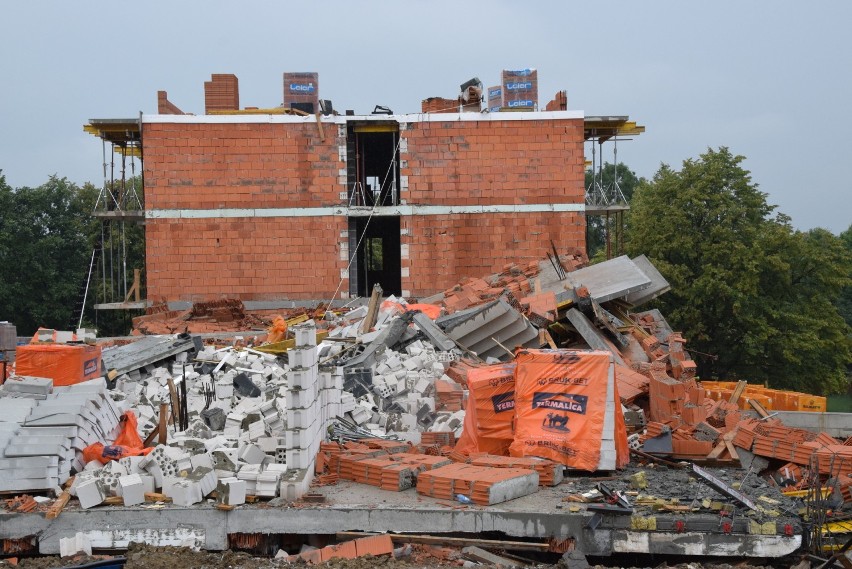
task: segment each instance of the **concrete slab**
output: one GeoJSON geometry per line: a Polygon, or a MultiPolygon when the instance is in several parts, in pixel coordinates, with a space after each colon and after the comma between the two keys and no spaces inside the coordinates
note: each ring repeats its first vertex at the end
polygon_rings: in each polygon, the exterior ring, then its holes
{"type": "Polygon", "coordinates": [[[652,281],[628,256],[621,256],[607,261],[568,273],[566,280],[575,287],[584,286],[589,290],[591,297],[601,303],[639,291],[643,291],[651,286],[652,281]]]}
{"type": "Polygon", "coordinates": [[[801,536],[749,535],[747,522],[736,520],[732,535],[718,533],[718,515],[691,515],[689,540],[674,531],[675,516],[658,515],[657,532],[630,531],[630,516],[607,516],[595,531],[586,528],[592,512],[571,512],[562,499],[575,490],[571,484],[539,489],[536,493],[491,507],[468,506],[460,509],[459,504],[425,497],[411,489],[400,492],[388,492],[369,486],[343,481],[337,485],[321,487],[312,490],[324,495],[327,503],[272,506],[268,503],[241,506],[230,512],[217,510],[212,499],[187,508],[166,504],[152,508],[149,504],[131,507],[100,506],[84,510],[73,500],[58,518],[50,521],[39,515],[0,512],[0,539],[15,539],[37,535],[42,554],[59,554],[59,538],[82,532],[89,536],[95,548],[126,548],[127,541],[144,536],[147,543],[180,545],[180,538],[189,539],[208,551],[228,548],[228,534],[235,533],[326,535],[344,531],[419,533],[479,533],[487,531],[503,532],[509,537],[576,539],[576,547],[588,555],[607,555],[615,551],[639,551],[655,553],[679,553],[699,548],[707,554],[740,557],[780,556],[795,551],[801,544],[801,536]]]}
{"type": "Polygon", "coordinates": [[[635,307],[648,302],[669,291],[671,287],[668,282],[645,255],[641,255],[631,260],[652,282],[648,288],[628,294],[624,299],[635,307]]]}

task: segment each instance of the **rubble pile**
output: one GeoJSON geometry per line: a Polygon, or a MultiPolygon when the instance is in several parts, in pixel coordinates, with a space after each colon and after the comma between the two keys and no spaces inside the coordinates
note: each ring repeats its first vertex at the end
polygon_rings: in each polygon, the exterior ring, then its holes
{"type": "MultiPolygon", "coordinates": [[[[589,267],[577,251],[520,267],[508,264],[500,274],[467,281],[415,305],[393,297],[348,310],[275,319],[276,343],[229,342],[212,344],[187,334],[150,336],[124,346],[103,349],[105,377],[60,388],[50,378],[14,377],[0,389],[0,492],[56,491],[75,474],[68,490],[85,509],[116,501],[130,506],[154,499],[187,507],[209,499],[225,510],[258,498],[298,499],[316,487],[347,481],[398,493],[410,490],[437,499],[492,505],[564,484],[566,468],[609,472],[624,468],[632,452],[644,462],[681,460],[748,469],[761,484],[790,492],[829,487],[835,508],[849,508],[852,483],[852,443],[786,426],[749,395],[744,381],[727,392],[699,381],[684,339],[657,310],[633,310],[668,290],[668,284],[645,257],[621,257],[589,267]],[[125,442],[129,424],[140,444],[125,442]]],[[[144,317],[136,326],[150,331],[156,322],[183,333],[166,322],[244,322],[242,303],[220,300],[177,314],[162,312],[144,317]]],[[[717,494],[750,510],[747,501],[721,482],[717,494]]],[[[574,501],[595,504],[590,489],[574,501]]]]}

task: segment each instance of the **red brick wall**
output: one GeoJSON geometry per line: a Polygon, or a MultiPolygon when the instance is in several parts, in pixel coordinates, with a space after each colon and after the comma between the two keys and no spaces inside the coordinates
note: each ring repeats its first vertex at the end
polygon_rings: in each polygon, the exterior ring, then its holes
{"type": "MultiPolygon", "coordinates": [[[[315,121],[304,124],[143,124],[145,194],[147,210],[187,209],[320,207],[342,203],[338,193],[346,189],[337,182],[338,171],[346,165],[339,161],[336,126],[325,125],[326,141],[321,140],[315,121]]],[[[247,300],[330,297],[339,283],[340,275],[339,232],[348,228],[344,218],[320,217],[315,218],[285,218],[153,219],[146,222],[146,279],[149,295],[174,300],[193,300],[201,298],[237,297],[247,300]]]]}
{"type": "Polygon", "coordinates": [[[301,299],[331,298],[340,280],[340,271],[347,263],[339,260],[339,233],[347,228],[345,217],[323,217],[299,218],[153,219],[146,223],[147,255],[146,264],[148,297],[172,300],[202,300],[226,297],[246,300],[301,299]]]}
{"type": "Polygon", "coordinates": [[[506,120],[415,123],[401,133],[408,141],[407,152],[399,158],[408,162],[400,174],[409,176],[409,190],[406,198],[409,203],[440,205],[459,204],[475,205],[484,204],[583,203],[584,191],[583,119],[565,119],[561,120],[506,120]]]}
{"type": "MultiPolygon", "coordinates": [[[[143,123],[145,194],[147,210],[318,207],[344,204],[339,195],[347,189],[337,178],[346,165],[339,160],[338,125],[325,125],[325,140],[321,139],[315,121],[303,123],[255,123],[228,124],[143,123]]],[[[348,262],[340,259],[341,232],[348,228],[345,216],[300,218],[149,219],[147,223],[147,285],[149,297],[183,301],[236,296],[246,300],[330,298],[348,262]]],[[[409,204],[446,205],[583,203],[583,176],[582,119],[416,123],[401,132],[408,142],[401,174],[408,176],[408,188],[401,195],[409,204]]],[[[402,217],[402,245],[408,245],[408,258],[401,261],[410,274],[402,279],[402,288],[419,297],[446,289],[465,276],[481,276],[501,270],[504,264],[542,258],[553,240],[559,249],[585,246],[585,220],[581,213],[478,214],[402,217]]]]}
{"type": "Polygon", "coordinates": [[[339,193],[346,188],[338,184],[338,171],[346,165],[339,161],[336,125],[324,125],[325,141],[321,140],[317,124],[313,120],[303,124],[189,124],[143,123],[144,166],[147,209],[313,207],[341,204],[339,193]]]}
{"type": "Polygon", "coordinates": [[[563,213],[477,214],[402,217],[401,227],[409,229],[409,235],[404,235],[402,243],[409,245],[409,259],[402,259],[402,267],[410,267],[410,277],[402,279],[402,289],[409,291],[413,297],[427,296],[449,288],[465,277],[480,277],[499,272],[507,262],[516,262],[520,265],[545,258],[553,240],[561,253],[572,247],[585,249],[585,218],[582,213],[564,212],[563,213]]]}

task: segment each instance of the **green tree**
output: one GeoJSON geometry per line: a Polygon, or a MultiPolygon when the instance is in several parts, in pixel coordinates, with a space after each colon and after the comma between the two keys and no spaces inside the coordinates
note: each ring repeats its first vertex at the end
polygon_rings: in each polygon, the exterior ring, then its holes
{"type": "MultiPolygon", "coordinates": [[[[618,185],[628,204],[631,200],[636,189],[642,180],[628,167],[622,163],[615,164],[605,163],[601,171],[597,172],[588,169],[585,174],[585,187],[589,188],[597,174],[597,182],[604,188],[610,188],[614,184],[617,173],[618,185]]],[[[608,227],[606,217],[602,216],[587,217],[587,246],[589,258],[597,257],[605,261],[607,231],[610,231],[611,243],[615,241],[618,229],[615,218],[611,216],[608,227]]]]}
{"type": "MultiPolygon", "coordinates": [[[[852,327],[852,284],[844,288],[838,301],[838,310],[845,320],[848,326],[852,327]]],[[[848,253],[852,255],[852,224],[846,231],[840,233],[840,239],[848,253]]]]}
{"type": "Polygon", "coordinates": [[[0,219],[0,316],[14,323],[22,335],[32,334],[38,326],[66,329],[85,269],[88,245],[85,227],[82,203],[77,198],[78,188],[66,179],[53,176],[44,184],[35,188],[23,187],[15,190],[7,184],[4,177],[0,174],[0,210],[4,211],[0,219]]]}
{"type": "Polygon", "coordinates": [[[828,394],[844,389],[846,364],[850,360],[849,329],[835,307],[843,288],[850,284],[849,274],[852,260],[839,239],[823,229],[804,233],[794,231],[785,215],[776,213],[741,164],[745,157],[734,155],[725,147],[685,161],[679,172],[664,164],[651,181],[641,183],[635,194],[628,223],[628,248],[631,255],[646,253],[672,285],[672,291],[658,300],[661,309],[673,326],[683,331],[696,358],[700,377],[768,382],[772,386],[828,394]]]}

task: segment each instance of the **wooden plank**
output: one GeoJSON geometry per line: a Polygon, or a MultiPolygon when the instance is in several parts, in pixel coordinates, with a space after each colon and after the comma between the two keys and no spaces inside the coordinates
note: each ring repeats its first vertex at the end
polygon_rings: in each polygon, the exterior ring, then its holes
{"type": "Polygon", "coordinates": [[[67,504],[71,497],[70,493],[67,491],[63,491],[45,514],[45,518],[49,520],[57,518],[67,504]]]}
{"type": "Polygon", "coordinates": [[[769,413],[762,404],[757,401],[753,399],[748,399],[748,402],[753,409],[763,418],[769,417],[769,413]]]}
{"type": "Polygon", "coordinates": [[[320,138],[323,141],[325,141],[325,135],[323,125],[321,119],[321,112],[317,109],[316,116],[316,120],[319,132],[320,138]]]}
{"type": "Polygon", "coordinates": [[[172,409],[172,413],[171,422],[175,429],[177,431],[181,430],[179,426],[179,417],[181,416],[180,409],[180,402],[173,379],[171,377],[167,380],[172,409]]]}
{"type": "MultiPolygon", "coordinates": [[[[465,546],[474,546],[486,548],[506,549],[520,551],[548,551],[550,547],[548,543],[493,540],[470,538],[461,538],[425,535],[389,534],[393,542],[401,543],[414,543],[432,545],[465,546]]],[[[377,534],[366,532],[338,532],[335,536],[339,539],[355,539],[377,534]]]]}
{"type": "Polygon", "coordinates": [[[146,502],[161,502],[168,503],[172,502],[172,499],[164,494],[160,493],[145,493],[144,496],[146,502]]]}
{"type": "Polygon", "coordinates": [[[711,460],[718,459],[721,455],[726,449],[725,440],[720,440],[718,442],[707,456],[706,458],[711,460]]]}
{"type": "Polygon", "coordinates": [[[547,342],[547,343],[551,349],[555,350],[559,349],[558,348],[553,338],[547,329],[543,329],[544,335],[547,342]]]}
{"type": "Polygon", "coordinates": [[[379,308],[383,292],[382,288],[379,284],[375,284],[368,305],[368,311],[366,316],[362,322],[359,331],[363,334],[369,332],[376,323],[379,308]]]}
{"type": "Polygon", "coordinates": [[[158,429],[158,444],[165,445],[167,442],[168,430],[167,426],[168,416],[168,404],[162,402],[160,405],[158,429]]]}
{"type": "Polygon", "coordinates": [[[742,395],[747,386],[747,381],[738,381],[738,382],[729,399],[729,402],[736,404],[742,395]]]}

